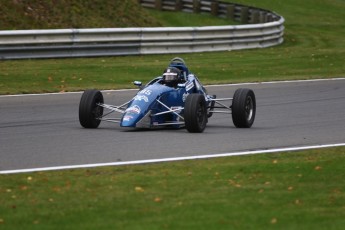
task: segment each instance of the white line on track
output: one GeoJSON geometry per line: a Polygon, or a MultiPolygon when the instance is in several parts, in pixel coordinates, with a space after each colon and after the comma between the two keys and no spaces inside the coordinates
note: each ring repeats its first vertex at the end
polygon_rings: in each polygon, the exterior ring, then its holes
{"type": "Polygon", "coordinates": [[[212,85],[208,85],[205,87],[213,87],[230,86],[235,86],[248,85],[252,85],[269,84],[275,84],[292,83],[297,83],[302,82],[300,83],[307,82],[314,82],[331,81],[336,81],[345,80],[345,78],[340,78],[340,77],[338,78],[333,78],[317,79],[299,80],[294,80],[276,81],[272,81],[264,82],[240,83],[226,84],[212,85]]]}
{"type": "MultiPolygon", "coordinates": [[[[339,78],[341,77],[337,78],[333,78],[319,79],[299,80],[276,81],[264,82],[243,83],[226,84],[210,85],[208,85],[204,86],[207,87],[214,87],[233,86],[250,85],[271,84],[295,83],[304,82],[311,82],[332,81],[336,81],[345,80],[345,78],[339,78]]],[[[27,94],[7,95],[0,95],[0,98],[11,97],[15,97],[36,96],[41,96],[58,95],[79,94],[83,93],[80,91],[78,92],[67,92],[53,93],[33,94],[27,94]]],[[[103,90],[101,91],[105,93],[108,92],[113,92],[132,91],[136,91],[139,89],[119,89],[117,90],[103,90]]]]}
{"type": "Polygon", "coordinates": [[[339,143],[337,144],[329,144],[308,146],[280,148],[263,150],[256,150],[239,152],[227,153],[214,154],[206,155],[194,156],[180,157],[170,158],[156,159],[142,160],[122,162],[96,163],[98,164],[71,165],[67,166],[45,167],[41,168],[21,169],[0,171],[0,174],[5,174],[26,173],[48,171],[74,169],[90,168],[110,166],[133,165],[142,164],[157,163],[188,160],[206,159],[223,157],[238,156],[259,154],[270,153],[287,152],[294,151],[307,150],[321,148],[338,147],[345,146],[345,143],[339,143]]]}

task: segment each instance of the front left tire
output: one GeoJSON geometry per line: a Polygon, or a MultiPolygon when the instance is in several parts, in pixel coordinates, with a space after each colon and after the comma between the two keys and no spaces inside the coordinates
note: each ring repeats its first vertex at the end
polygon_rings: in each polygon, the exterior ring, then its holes
{"type": "Polygon", "coordinates": [[[253,124],[255,119],[256,111],[256,100],[255,95],[253,91],[249,89],[242,88],[236,90],[233,97],[233,100],[231,108],[232,108],[232,117],[234,125],[238,128],[250,128],[253,124]]]}
{"type": "Polygon", "coordinates": [[[101,120],[99,119],[102,117],[103,113],[103,107],[99,106],[99,104],[103,104],[104,100],[103,96],[101,92],[97,90],[86,90],[83,94],[80,101],[79,108],[79,120],[82,127],[87,128],[97,128],[100,124],[101,120]]]}

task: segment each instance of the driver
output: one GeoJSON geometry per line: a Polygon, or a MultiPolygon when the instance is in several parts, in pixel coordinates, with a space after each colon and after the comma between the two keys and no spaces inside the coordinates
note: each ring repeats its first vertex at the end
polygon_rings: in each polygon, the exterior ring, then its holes
{"type": "Polygon", "coordinates": [[[178,68],[174,67],[168,67],[163,73],[163,83],[168,86],[171,87],[177,87],[177,85],[181,80],[181,72],[178,68]]]}

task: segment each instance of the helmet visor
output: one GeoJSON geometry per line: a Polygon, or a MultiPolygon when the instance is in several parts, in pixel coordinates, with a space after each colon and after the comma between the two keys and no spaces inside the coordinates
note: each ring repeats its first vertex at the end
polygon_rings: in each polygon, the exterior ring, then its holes
{"type": "Polygon", "coordinates": [[[168,81],[173,81],[177,80],[177,73],[173,73],[172,72],[168,73],[164,73],[163,76],[165,81],[170,82],[168,81]]]}

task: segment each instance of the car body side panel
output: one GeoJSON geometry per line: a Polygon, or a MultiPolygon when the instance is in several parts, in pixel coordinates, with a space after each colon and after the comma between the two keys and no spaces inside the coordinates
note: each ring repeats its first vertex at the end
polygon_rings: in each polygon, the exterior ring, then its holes
{"type": "MultiPolygon", "coordinates": [[[[149,84],[143,89],[139,91],[129,104],[121,120],[120,125],[123,127],[137,127],[138,122],[140,123],[140,127],[143,127],[141,122],[145,119],[145,123],[144,127],[150,127],[168,122],[179,122],[179,117],[174,113],[163,113],[171,109],[175,109],[184,108],[184,103],[188,95],[192,93],[205,93],[198,89],[198,80],[192,75],[186,83],[182,84],[175,88],[166,86],[159,81],[156,81],[151,84],[149,84]],[[160,115],[154,115],[164,112],[160,115]]],[[[183,117],[183,109],[179,110],[175,112],[183,117]]]]}

